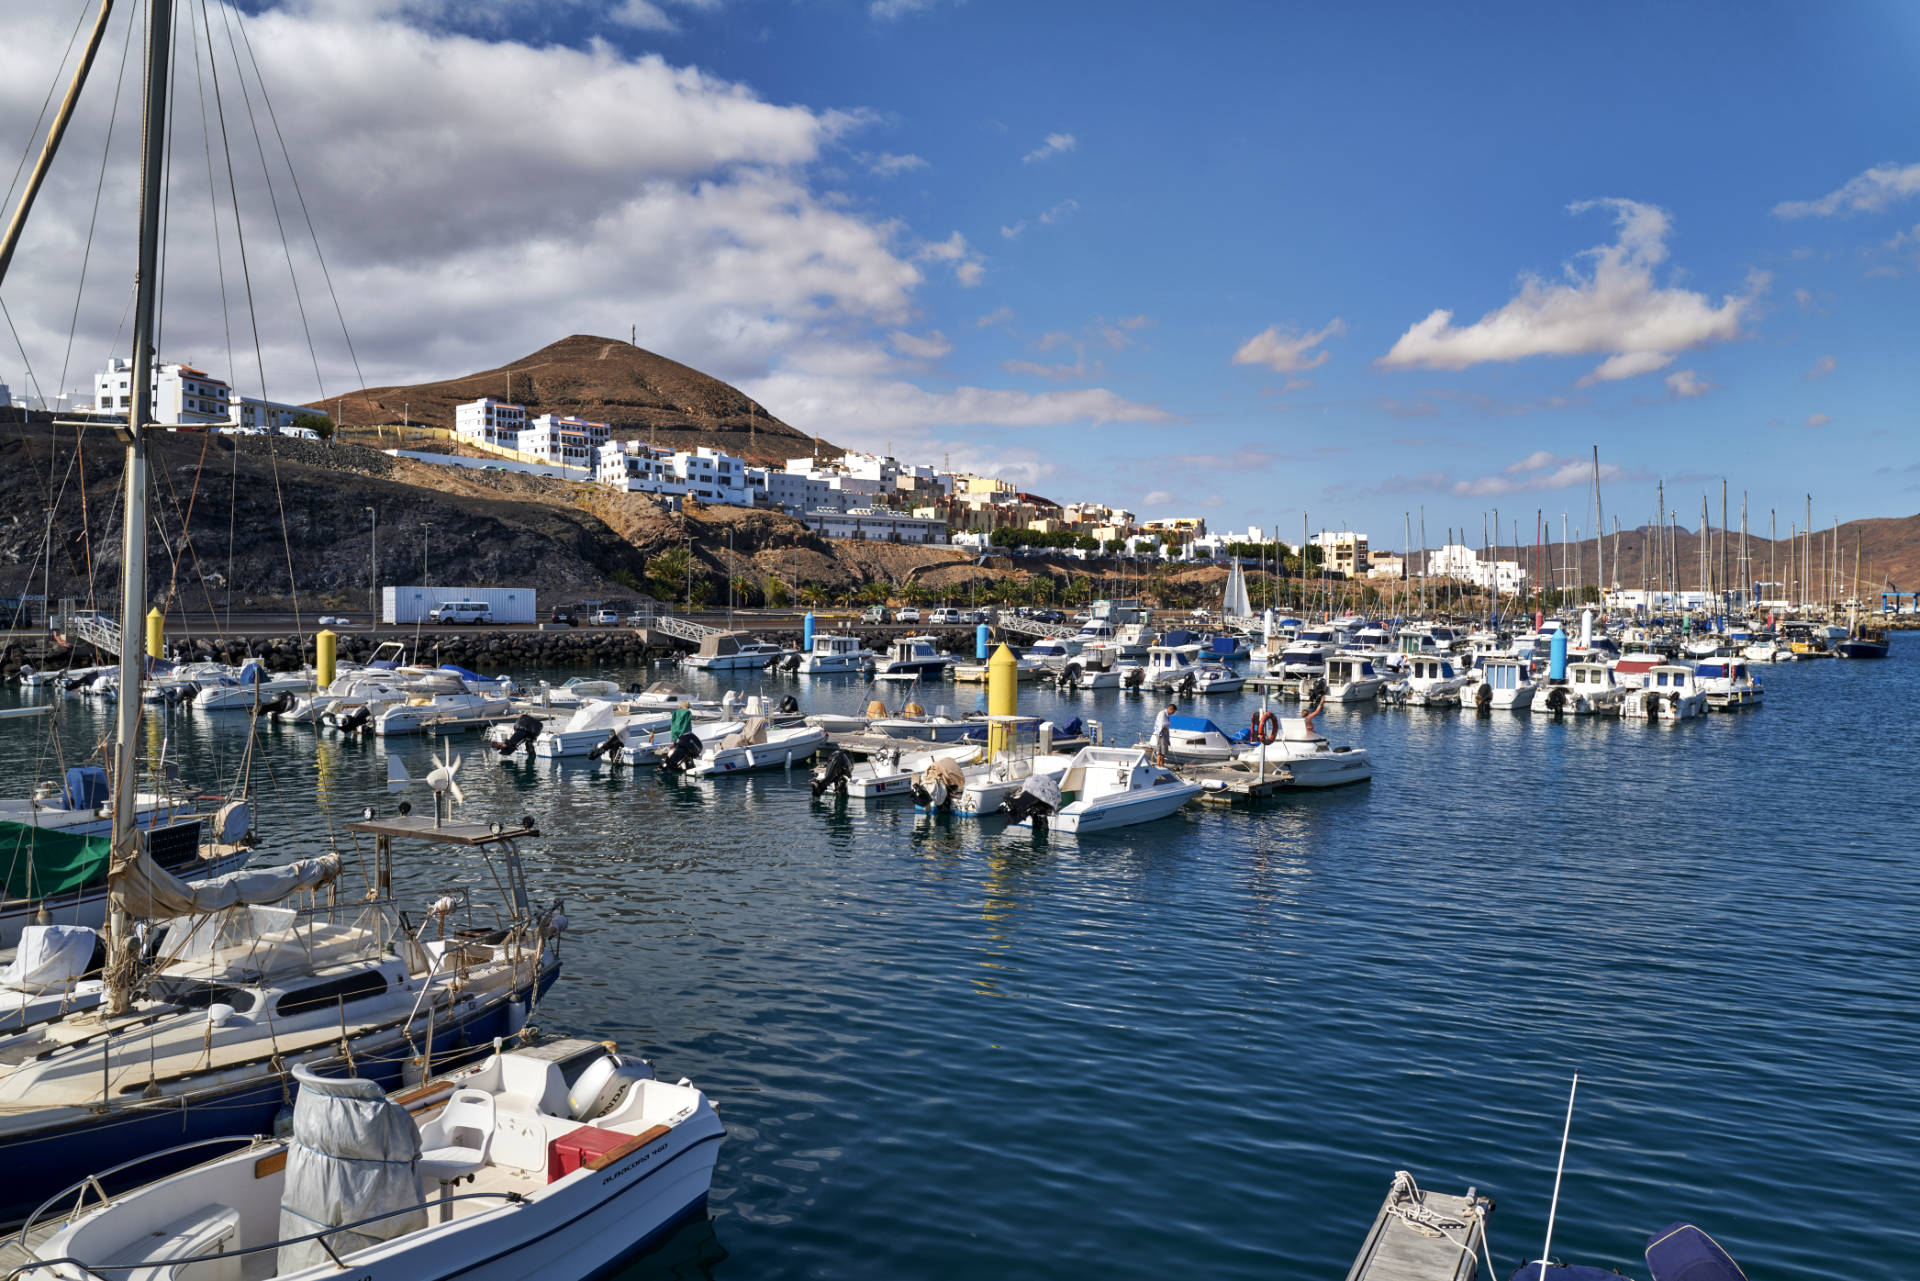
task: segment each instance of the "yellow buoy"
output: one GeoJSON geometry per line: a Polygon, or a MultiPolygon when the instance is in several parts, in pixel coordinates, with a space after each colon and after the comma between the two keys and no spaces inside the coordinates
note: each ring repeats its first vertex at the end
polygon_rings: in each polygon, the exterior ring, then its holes
{"type": "MultiPolygon", "coordinates": [[[[988,711],[990,717],[1017,716],[1018,666],[1016,657],[1006,645],[1001,644],[987,663],[988,711]]],[[[988,756],[991,761],[1005,750],[1009,741],[1010,728],[1003,722],[993,721],[989,725],[988,742],[988,756]]]]}
{"type": "Polygon", "coordinates": [[[323,690],[332,683],[335,677],[338,639],[337,634],[330,630],[321,630],[316,637],[316,666],[317,688],[323,690]]]}
{"type": "Polygon", "coordinates": [[[157,660],[164,658],[165,644],[164,638],[165,634],[164,615],[158,608],[154,606],[145,617],[145,652],[149,658],[157,660]]]}

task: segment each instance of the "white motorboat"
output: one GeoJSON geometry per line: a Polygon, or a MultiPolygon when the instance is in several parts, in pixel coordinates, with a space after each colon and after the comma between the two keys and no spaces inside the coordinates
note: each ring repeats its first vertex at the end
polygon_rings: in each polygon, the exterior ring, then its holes
{"type": "MultiPolygon", "coordinates": [[[[671,710],[683,707],[693,710],[718,711],[719,704],[697,699],[687,691],[667,681],[655,681],[643,689],[626,696],[626,700],[634,709],[655,710],[671,710]]],[[[616,696],[618,692],[617,682],[603,682],[615,688],[605,693],[595,693],[587,697],[604,698],[616,696]]]]}
{"type": "Polygon", "coordinates": [[[1790,647],[1780,644],[1772,633],[1760,633],[1742,649],[1741,656],[1751,662],[1764,663],[1791,661],[1796,657],[1790,647]]]}
{"type": "Polygon", "coordinates": [[[873,662],[875,655],[863,645],[858,637],[831,633],[823,633],[815,635],[812,649],[800,658],[797,669],[802,674],[832,675],[864,671],[873,662]]]}
{"type": "Polygon", "coordinates": [[[1112,648],[1086,649],[1060,667],[1054,677],[1056,687],[1062,691],[1122,688],[1125,665],[1116,659],[1116,650],[1112,648]]]}
{"type": "MultiPolygon", "coordinates": [[[[565,1039],[495,1052],[475,1067],[390,1096],[375,1081],[302,1074],[289,1139],[235,1138],[239,1148],[86,1209],[68,1213],[72,1197],[61,1194],[64,1225],[36,1245],[34,1276],[82,1281],[102,1276],[324,1281],[346,1274],[363,1281],[429,1281],[599,1275],[704,1207],[724,1129],[707,1097],[689,1083],[660,1082],[646,1062],[618,1054],[601,1041],[565,1039]]],[[[103,1174],[85,1187],[117,1186],[103,1174]]]]}
{"type": "Polygon", "coordinates": [[[1148,621],[1121,622],[1113,628],[1113,644],[1118,658],[1136,660],[1145,656],[1150,647],[1158,642],[1158,635],[1148,621]]]}
{"type": "Polygon", "coordinates": [[[748,716],[738,731],[704,747],[699,757],[689,765],[686,772],[695,777],[702,777],[788,768],[809,760],[828,741],[826,732],[816,726],[804,724],[786,728],[770,727],[766,716],[748,716]]]}
{"type": "Polygon", "coordinates": [[[1327,659],[1338,651],[1332,629],[1321,627],[1301,628],[1297,636],[1280,650],[1277,661],[1269,659],[1269,669],[1286,678],[1323,675],[1327,659]]]}
{"type": "Polygon", "coordinates": [[[954,661],[953,657],[940,652],[935,638],[930,635],[917,635],[897,638],[890,643],[886,657],[879,660],[875,665],[876,676],[894,678],[902,676],[921,677],[938,677],[944,675],[954,661]]]}
{"type": "Polygon", "coordinates": [[[1199,794],[1202,788],[1153,763],[1146,749],[1099,746],[1082,748],[1056,782],[1050,775],[1030,779],[1005,808],[1017,825],[1040,833],[1052,828],[1075,836],[1116,829],[1167,818],[1199,794]]]}
{"type": "Polygon", "coordinates": [[[1042,665],[1056,672],[1060,670],[1068,663],[1076,660],[1082,652],[1079,642],[1072,638],[1047,637],[1037,640],[1027,647],[1023,657],[1031,662],[1042,665]]]}
{"type": "Polygon", "coordinates": [[[1516,658],[1489,657],[1479,660],[1476,670],[1476,679],[1470,691],[1462,691],[1463,704],[1470,702],[1478,709],[1527,710],[1532,704],[1537,689],[1528,664],[1516,658]]]}
{"type": "Polygon", "coordinates": [[[909,795],[917,777],[938,762],[949,762],[961,769],[977,760],[982,750],[980,745],[968,743],[933,747],[923,751],[906,752],[890,748],[872,754],[864,761],[856,763],[844,752],[837,750],[827,766],[816,769],[812,788],[814,796],[819,797],[829,790],[859,800],[877,800],[909,795]]]}
{"type": "Polygon", "coordinates": [[[1645,684],[1631,691],[1622,704],[1622,715],[1629,719],[1662,720],[1676,721],[1704,715],[1707,709],[1707,695],[1695,680],[1694,668],[1680,664],[1661,664],[1648,672],[1645,684]]]}
{"type": "Polygon", "coordinates": [[[326,688],[301,696],[295,696],[289,707],[277,716],[282,723],[319,724],[331,713],[346,713],[368,703],[384,704],[404,699],[408,694],[407,683],[387,671],[359,669],[338,676],[326,688]]]}
{"type": "Polygon", "coordinates": [[[1248,731],[1243,731],[1233,737],[1207,717],[1177,715],[1169,718],[1169,732],[1165,760],[1178,764],[1204,764],[1232,759],[1248,742],[1248,731]]]}
{"type": "Polygon", "coordinates": [[[1389,681],[1386,676],[1376,671],[1371,658],[1352,654],[1342,654],[1326,658],[1324,679],[1327,685],[1325,696],[1327,702],[1350,703],[1374,701],[1389,681]]]}
{"type": "Polygon", "coordinates": [[[1535,698],[1546,710],[1554,712],[1564,711],[1579,714],[1618,715],[1622,704],[1633,687],[1619,682],[1611,664],[1599,660],[1568,663],[1566,683],[1549,687],[1543,698],[1535,698]]]}
{"type": "Polygon", "coordinates": [[[1365,748],[1331,745],[1306,717],[1278,717],[1278,733],[1273,743],[1260,742],[1241,751],[1236,758],[1237,765],[1279,779],[1279,786],[1290,789],[1320,789],[1356,783],[1371,779],[1370,756],[1365,748]]]}
{"type": "Polygon", "coordinates": [[[203,684],[194,698],[194,706],[201,711],[251,711],[257,706],[283,693],[294,695],[313,691],[314,685],[312,673],[271,676],[257,663],[250,662],[243,667],[237,675],[221,677],[215,682],[203,684]]]}
{"type": "Polygon", "coordinates": [[[1184,690],[1196,693],[1223,693],[1236,691],[1244,686],[1246,676],[1223,664],[1200,661],[1201,647],[1196,644],[1158,645],[1150,647],[1144,671],[1144,686],[1151,689],[1184,690]]]}
{"type": "MultiPolygon", "coordinates": [[[[659,765],[665,762],[675,751],[677,741],[668,730],[652,730],[643,732],[635,730],[629,733],[623,744],[612,757],[620,763],[633,766],[659,765]]],[[[739,719],[695,720],[688,733],[701,751],[744,729],[744,722],[739,719]]],[[[686,762],[697,758],[698,752],[692,752],[686,762]]]]}
{"type": "Polygon", "coordinates": [[[1456,670],[1452,660],[1435,656],[1410,656],[1402,683],[1402,701],[1415,706],[1450,706],[1460,703],[1463,690],[1474,682],[1471,674],[1456,670]]]}
{"type": "Polygon", "coordinates": [[[405,700],[384,704],[372,713],[368,726],[376,735],[387,737],[427,732],[449,732],[480,727],[511,712],[512,701],[503,696],[479,694],[469,691],[461,679],[449,673],[436,673],[423,678],[408,688],[405,700]]]}
{"type": "Polygon", "coordinates": [[[704,635],[696,652],[681,659],[683,666],[699,670],[749,670],[764,669],[786,657],[791,652],[778,645],[756,639],[743,632],[722,631],[704,635]]]}
{"type": "Polygon", "coordinates": [[[547,727],[532,740],[533,754],[541,758],[557,759],[591,755],[598,748],[606,748],[602,755],[622,747],[630,734],[656,734],[668,728],[673,713],[652,709],[636,712],[619,703],[594,700],[572,713],[565,723],[547,727]]]}
{"type": "Polygon", "coordinates": [[[1721,658],[1698,664],[1694,670],[1695,681],[1705,695],[1709,709],[1728,711],[1760,704],[1764,694],[1764,687],[1747,662],[1734,658],[1721,658]]]}

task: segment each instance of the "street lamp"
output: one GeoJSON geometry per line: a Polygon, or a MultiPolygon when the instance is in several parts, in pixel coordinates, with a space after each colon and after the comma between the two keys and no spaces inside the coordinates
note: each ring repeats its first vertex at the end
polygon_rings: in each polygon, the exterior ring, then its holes
{"type": "Polygon", "coordinates": [[[376,624],[379,620],[377,576],[377,510],[370,505],[363,508],[369,512],[372,524],[370,559],[369,620],[370,625],[376,624]]]}

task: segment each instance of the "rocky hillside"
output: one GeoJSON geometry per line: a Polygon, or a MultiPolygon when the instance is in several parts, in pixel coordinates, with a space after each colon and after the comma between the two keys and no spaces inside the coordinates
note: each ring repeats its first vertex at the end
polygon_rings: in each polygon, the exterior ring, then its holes
{"type": "MultiPolygon", "coordinates": [[[[313,405],[354,427],[409,422],[452,429],[455,405],[488,396],[525,406],[530,416],[551,412],[610,423],[616,438],[651,438],[677,448],[714,447],[759,463],[780,462],[812,452],[815,439],[779,421],[738,389],[687,366],[619,340],[576,334],[498,368],[436,382],[365,389],[313,405]]],[[[823,450],[838,454],[837,447],[822,444],[823,450]]]]}

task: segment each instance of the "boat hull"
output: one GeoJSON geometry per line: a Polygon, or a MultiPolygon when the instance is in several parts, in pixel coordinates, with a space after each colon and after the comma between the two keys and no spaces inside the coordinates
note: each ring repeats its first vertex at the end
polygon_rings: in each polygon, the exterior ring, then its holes
{"type": "MultiPolygon", "coordinates": [[[[1097,804],[1081,811],[1072,803],[1048,819],[1048,828],[1070,835],[1084,835],[1138,825],[1170,817],[1201,791],[1197,784],[1156,788],[1136,798],[1130,798],[1114,803],[1097,804]]],[[[1031,819],[1022,821],[1022,826],[1032,827],[1031,819]]]]}
{"type": "Polygon", "coordinates": [[[1859,659],[1882,659],[1888,656],[1890,647],[1887,642],[1850,639],[1838,642],[1836,649],[1839,657],[1859,659]]]}

